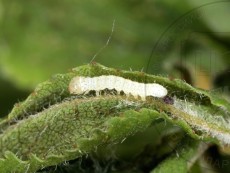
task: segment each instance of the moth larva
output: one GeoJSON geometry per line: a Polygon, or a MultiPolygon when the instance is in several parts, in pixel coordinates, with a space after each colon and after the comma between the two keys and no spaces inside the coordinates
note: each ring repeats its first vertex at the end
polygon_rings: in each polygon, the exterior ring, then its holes
{"type": "Polygon", "coordinates": [[[162,98],[166,96],[167,94],[167,89],[161,85],[156,83],[141,83],[120,77],[119,76],[109,75],[108,76],[102,75],[104,76],[92,77],[86,77],[80,76],[74,77],[71,81],[69,85],[69,90],[71,94],[81,94],[86,93],[92,90],[99,91],[106,89],[106,88],[110,90],[114,89],[118,92],[119,92],[123,91],[126,95],[127,94],[133,95],[136,99],[139,95],[144,101],[146,97],[146,96],[150,96],[162,98]]]}

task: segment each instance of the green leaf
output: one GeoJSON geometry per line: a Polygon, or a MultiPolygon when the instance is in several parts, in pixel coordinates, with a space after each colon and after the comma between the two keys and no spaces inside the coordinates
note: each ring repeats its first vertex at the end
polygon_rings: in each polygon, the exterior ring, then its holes
{"type": "Polygon", "coordinates": [[[155,168],[151,173],[168,173],[166,172],[175,173],[188,173],[191,167],[200,155],[204,154],[203,153],[208,147],[207,148],[208,145],[203,143],[199,145],[197,141],[192,140],[188,138],[185,138],[183,142],[178,147],[171,156],[166,159],[155,168]]]}
{"type": "Polygon", "coordinates": [[[230,143],[230,128],[228,123],[229,113],[229,103],[223,99],[206,91],[194,88],[180,80],[171,81],[163,77],[145,74],[141,72],[137,72],[123,71],[106,67],[96,63],[82,66],[73,69],[72,72],[57,75],[45,82],[38,85],[34,92],[23,102],[16,105],[7,118],[3,119],[0,123],[0,127],[1,131],[0,136],[0,164],[3,165],[1,172],[7,172],[12,167],[13,163],[19,172],[33,172],[48,166],[54,165],[83,156],[96,150],[98,146],[111,146],[121,142],[128,137],[137,133],[145,130],[160,119],[165,120],[180,127],[191,137],[197,141],[204,141],[213,142],[220,145],[230,143]],[[126,96],[114,95],[103,95],[99,96],[85,95],[71,95],[68,90],[68,86],[71,79],[75,76],[99,76],[102,75],[114,75],[123,77],[135,81],[149,83],[157,82],[168,89],[168,96],[173,97],[174,104],[166,104],[163,99],[155,98],[149,98],[145,101],[126,96]]]}

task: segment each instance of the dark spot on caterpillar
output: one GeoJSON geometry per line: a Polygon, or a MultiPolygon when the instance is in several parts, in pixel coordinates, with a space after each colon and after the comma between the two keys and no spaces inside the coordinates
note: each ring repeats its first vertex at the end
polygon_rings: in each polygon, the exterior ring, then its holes
{"type": "Polygon", "coordinates": [[[109,90],[111,89],[106,88],[105,89],[100,91],[100,94],[103,95],[117,95],[118,93],[115,89],[109,90]]]}
{"type": "Polygon", "coordinates": [[[119,94],[122,96],[127,95],[124,93],[125,92],[121,90],[119,94]]]}
{"type": "Polygon", "coordinates": [[[167,104],[173,105],[174,103],[174,99],[173,98],[169,96],[165,96],[164,98],[163,96],[163,101],[167,104]]]}

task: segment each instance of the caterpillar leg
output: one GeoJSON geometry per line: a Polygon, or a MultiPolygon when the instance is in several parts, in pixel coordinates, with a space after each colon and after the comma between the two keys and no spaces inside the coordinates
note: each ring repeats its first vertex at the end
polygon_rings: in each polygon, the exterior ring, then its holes
{"type": "Polygon", "coordinates": [[[96,96],[100,96],[100,91],[96,91],[96,96]]]}

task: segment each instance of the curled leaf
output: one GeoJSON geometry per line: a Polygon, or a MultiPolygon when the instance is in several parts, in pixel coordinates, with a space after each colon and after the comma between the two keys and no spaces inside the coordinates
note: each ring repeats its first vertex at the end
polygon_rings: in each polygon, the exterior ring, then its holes
{"type": "Polygon", "coordinates": [[[197,141],[204,141],[213,142],[219,144],[230,144],[230,135],[229,115],[230,107],[228,102],[218,96],[206,91],[194,88],[180,80],[176,80],[172,81],[167,78],[147,74],[139,72],[122,71],[105,67],[99,64],[95,63],[78,67],[66,74],[60,74],[39,85],[31,95],[23,102],[15,105],[9,116],[0,122],[0,159],[0,172],[9,172],[10,168],[17,170],[19,172],[32,172],[45,167],[58,164],[68,160],[75,159],[96,150],[98,146],[105,146],[114,145],[121,142],[126,138],[150,127],[154,121],[156,122],[160,119],[168,121],[180,127],[191,137],[197,141]],[[76,76],[99,76],[102,75],[115,75],[135,81],[145,83],[158,83],[168,89],[168,97],[172,99],[170,102],[160,98],[148,98],[144,101],[133,97],[107,94],[98,96],[92,94],[84,95],[71,95],[68,90],[69,83],[72,78],[76,76]]]}

